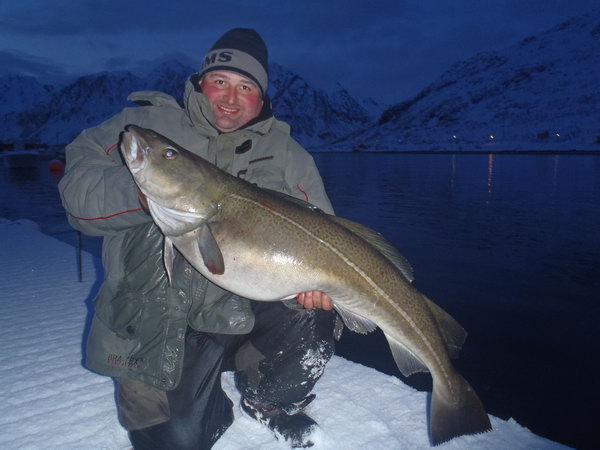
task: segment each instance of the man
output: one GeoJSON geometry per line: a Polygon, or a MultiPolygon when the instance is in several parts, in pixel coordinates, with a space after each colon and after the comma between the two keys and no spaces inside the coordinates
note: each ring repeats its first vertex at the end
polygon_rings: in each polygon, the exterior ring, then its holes
{"type": "Polygon", "coordinates": [[[295,447],[309,446],[316,422],[302,410],[315,396],[309,394],[332,355],[334,316],[330,297],[317,292],[299,293],[297,300],[305,309],[288,308],[279,302],[251,302],[218,288],[195,271],[180,254],[176,256],[170,285],[162,261],[163,236],[145,210],[145,201],[117,151],[119,135],[128,124],[151,128],[230,173],[262,187],[273,189],[307,201],[332,214],[332,209],[311,156],[289,136],[289,126],[273,118],[267,93],[268,81],[267,49],[261,37],[251,29],[233,29],[222,36],[208,52],[202,69],[186,82],[183,108],[170,96],[157,92],[135,92],[128,99],[145,106],[128,108],[99,126],[85,130],[67,147],[67,169],[59,187],[71,225],[85,233],[104,236],[103,257],[105,279],[95,302],[95,314],[88,340],[86,363],[91,370],[116,378],[119,418],[136,449],[209,449],[233,421],[232,404],[222,390],[219,377],[223,370],[236,370],[235,382],[242,395],[241,408],[248,415],[260,421],[295,447]]]}

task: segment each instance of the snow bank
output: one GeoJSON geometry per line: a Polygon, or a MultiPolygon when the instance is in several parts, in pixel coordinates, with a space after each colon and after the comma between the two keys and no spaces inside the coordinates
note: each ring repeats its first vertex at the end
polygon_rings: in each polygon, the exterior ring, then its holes
{"type": "MultiPolygon", "coordinates": [[[[112,380],[88,371],[82,366],[82,343],[89,317],[89,306],[102,278],[100,262],[90,254],[82,254],[83,282],[79,282],[75,248],[22,225],[0,220],[2,243],[0,247],[0,386],[0,449],[130,449],[127,433],[117,422],[112,380]]],[[[426,417],[428,394],[414,390],[395,378],[335,356],[329,364],[322,379],[315,388],[317,398],[309,408],[310,413],[322,427],[315,437],[315,449],[376,449],[429,448],[426,417]]],[[[452,449],[546,449],[566,447],[535,435],[512,420],[505,421],[491,416],[494,431],[482,435],[461,437],[438,447],[452,449]]],[[[215,446],[215,450],[264,449],[282,449],[287,447],[275,439],[266,428],[246,417],[236,408],[236,420],[215,446]]],[[[240,397],[235,390],[231,373],[224,373],[223,383],[230,397],[237,403],[240,397]]]]}

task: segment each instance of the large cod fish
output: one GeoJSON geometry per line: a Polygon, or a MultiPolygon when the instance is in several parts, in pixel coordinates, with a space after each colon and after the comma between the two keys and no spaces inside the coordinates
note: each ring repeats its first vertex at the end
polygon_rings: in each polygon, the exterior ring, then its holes
{"type": "Polygon", "coordinates": [[[329,295],[346,326],[355,332],[366,333],[380,327],[384,332],[399,370],[406,376],[428,370],[434,378],[430,412],[430,440],[436,445],[461,435],[489,431],[491,425],[482,403],[467,381],[454,369],[449,357],[456,357],[466,336],[461,326],[445,312],[412,286],[412,268],[393,246],[377,233],[357,223],[327,214],[302,201],[260,188],[229,174],[151,130],[129,125],[122,136],[121,151],[137,185],[146,196],[151,215],[165,236],[165,265],[170,278],[175,247],[195,269],[214,283],[235,294],[258,301],[278,301],[292,298],[300,292],[320,291],[329,295]]]}

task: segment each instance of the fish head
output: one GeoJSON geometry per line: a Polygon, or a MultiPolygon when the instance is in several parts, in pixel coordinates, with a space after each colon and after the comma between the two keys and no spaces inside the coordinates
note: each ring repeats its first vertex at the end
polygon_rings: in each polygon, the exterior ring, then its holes
{"type": "Polygon", "coordinates": [[[181,235],[201,225],[213,216],[218,204],[214,199],[215,193],[209,178],[211,174],[207,167],[211,165],[203,159],[154,131],[129,124],[122,133],[120,147],[124,160],[141,192],[147,197],[150,213],[165,235],[181,235]]]}

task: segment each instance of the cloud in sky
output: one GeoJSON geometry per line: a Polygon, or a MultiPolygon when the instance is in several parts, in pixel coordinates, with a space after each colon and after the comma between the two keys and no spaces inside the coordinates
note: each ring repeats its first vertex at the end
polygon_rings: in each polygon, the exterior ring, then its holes
{"type": "Polygon", "coordinates": [[[46,80],[50,81],[65,77],[67,74],[63,67],[59,66],[53,61],[47,58],[34,56],[20,51],[12,50],[0,50],[0,75],[13,74],[18,74],[39,77],[42,83],[46,80]]]}
{"type": "Polygon", "coordinates": [[[358,96],[370,96],[387,103],[400,101],[416,93],[452,64],[477,52],[505,47],[523,38],[597,6],[597,0],[378,0],[355,2],[343,0],[291,2],[276,0],[226,0],[210,3],[193,0],[166,2],[159,0],[82,0],[75,2],[68,0],[11,0],[0,3],[0,48],[14,56],[19,54],[32,65],[37,59],[41,69],[49,70],[54,61],[56,73],[84,73],[109,69],[135,69],[164,55],[179,52],[198,65],[207,49],[228,29],[236,26],[255,27],[266,40],[272,60],[292,69],[318,87],[331,88],[338,81],[358,96]]]}

